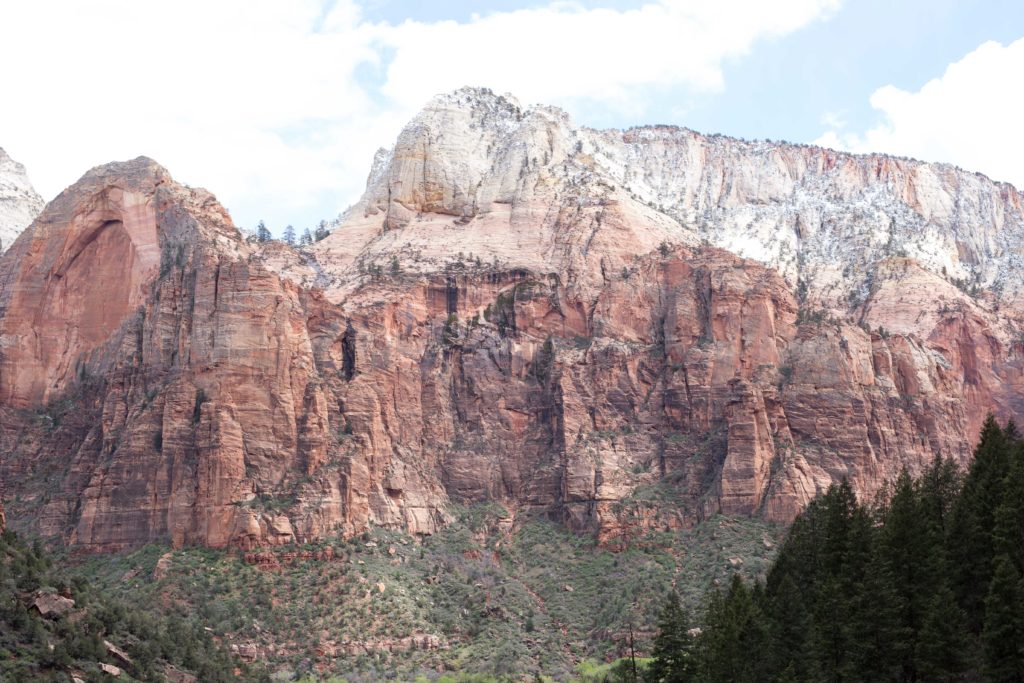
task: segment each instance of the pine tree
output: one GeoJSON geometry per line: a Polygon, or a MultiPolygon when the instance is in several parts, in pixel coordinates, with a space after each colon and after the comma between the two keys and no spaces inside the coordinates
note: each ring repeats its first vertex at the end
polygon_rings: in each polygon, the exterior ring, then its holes
{"type": "Polygon", "coordinates": [[[306,246],[311,245],[313,241],[313,237],[311,232],[308,227],[306,228],[299,239],[300,246],[306,246]]]}
{"type": "Polygon", "coordinates": [[[1014,444],[1021,440],[1021,435],[1016,427],[1015,421],[1012,418],[1008,420],[1006,425],[1003,430],[1004,436],[1008,443],[1014,444]]]}
{"type": "Polygon", "coordinates": [[[916,633],[906,622],[907,601],[897,589],[893,571],[881,548],[869,542],[873,557],[859,581],[853,586],[846,613],[835,618],[845,625],[848,651],[839,668],[842,680],[914,680],[913,657],[916,633]]]}
{"type": "Polygon", "coordinates": [[[938,586],[927,605],[918,637],[918,644],[916,653],[917,669],[920,680],[942,682],[959,680],[969,663],[967,655],[968,645],[964,616],[957,604],[954,596],[947,583],[943,581],[938,586]]]}
{"type": "Polygon", "coordinates": [[[769,626],[768,665],[771,672],[780,676],[788,670],[795,677],[804,678],[807,672],[805,650],[809,620],[804,591],[800,589],[791,576],[787,575],[780,579],[773,593],[768,595],[766,609],[769,626]]]}
{"type": "Polygon", "coordinates": [[[731,681],[738,683],[759,681],[765,678],[767,642],[768,638],[765,619],[752,594],[738,574],[734,574],[728,591],[724,596],[716,590],[709,604],[704,629],[698,639],[698,679],[702,681],[731,681]]]}
{"type": "Polygon", "coordinates": [[[283,238],[284,242],[290,245],[294,245],[296,237],[294,227],[290,224],[286,226],[283,234],[283,238]]]}
{"type": "Polygon", "coordinates": [[[880,530],[878,540],[880,561],[872,572],[871,581],[879,581],[888,578],[893,595],[891,604],[898,605],[898,614],[887,615],[892,632],[885,636],[899,660],[904,680],[917,680],[917,635],[922,626],[929,598],[933,594],[938,578],[935,571],[938,567],[941,541],[922,509],[917,487],[907,471],[903,470],[894,487],[891,499],[883,517],[884,523],[880,530]]]}
{"type": "MultiPolygon", "coordinates": [[[[985,420],[971,466],[965,478],[961,494],[953,508],[947,540],[947,551],[950,562],[952,587],[965,614],[968,626],[974,633],[980,633],[984,616],[986,591],[992,577],[994,553],[992,535],[996,507],[1001,503],[1003,482],[1009,469],[1009,454],[1012,444],[991,414],[985,420]]],[[[1016,427],[1011,427],[1011,436],[1016,436],[1016,427]]]]}
{"type": "Polygon", "coordinates": [[[829,494],[812,501],[794,521],[775,561],[768,574],[766,583],[767,609],[771,631],[769,650],[769,667],[777,676],[789,669],[800,680],[807,678],[812,657],[810,639],[812,618],[825,576],[822,566],[821,554],[825,541],[829,494]]]}
{"type": "Polygon", "coordinates": [[[257,225],[256,232],[256,236],[257,240],[261,242],[265,242],[271,240],[272,236],[270,231],[266,226],[263,220],[260,220],[257,225]]]}
{"type": "Polygon", "coordinates": [[[777,679],[778,683],[798,683],[803,679],[798,676],[796,668],[794,664],[791,664],[779,674],[777,679]]]}
{"type": "Polygon", "coordinates": [[[1013,450],[1008,472],[1003,482],[1002,499],[994,514],[993,543],[993,552],[998,555],[1006,555],[1018,573],[1024,575],[1024,446],[1018,444],[1013,450]]]}
{"type": "Polygon", "coordinates": [[[946,541],[952,525],[953,510],[961,491],[961,475],[955,463],[950,459],[938,455],[916,484],[918,495],[919,532],[921,539],[914,547],[927,549],[927,555],[921,558],[921,581],[916,590],[914,609],[919,610],[914,658],[917,673],[923,681],[956,681],[972,664],[965,614],[960,608],[951,588],[948,551],[946,541]]]}
{"type": "Polygon", "coordinates": [[[321,220],[315,231],[315,241],[319,242],[324,239],[330,234],[326,221],[321,220]]]}
{"type": "Polygon", "coordinates": [[[694,679],[694,661],[692,649],[692,639],[688,633],[689,625],[677,593],[672,591],[661,613],[658,623],[658,633],[655,638],[651,654],[653,661],[648,669],[650,679],[655,683],[686,683],[694,679]]]}
{"type": "Polygon", "coordinates": [[[950,458],[937,455],[930,466],[925,470],[919,482],[922,511],[939,534],[944,535],[948,533],[953,507],[960,493],[962,478],[956,463],[950,458]]]}
{"type": "Polygon", "coordinates": [[[743,646],[742,652],[763,652],[768,665],[752,671],[735,643],[743,642],[741,589],[713,596],[696,650],[701,680],[943,681],[970,680],[1024,681],[1024,447],[1013,423],[1002,430],[990,416],[985,422],[971,468],[962,479],[954,462],[938,456],[917,481],[904,472],[872,509],[860,505],[847,482],[832,487],[797,517],[767,576],[765,590],[746,591],[766,618],[768,646],[743,646]]]}
{"type": "Polygon", "coordinates": [[[991,584],[985,602],[985,613],[982,640],[984,651],[984,672],[986,680],[1000,683],[1005,682],[1019,683],[1024,680],[1024,602],[1022,598],[1021,577],[1008,556],[1000,555],[996,561],[991,584]]]}
{"type": "Polygon", "coordinates": [[[821,574],[814,597],[808,651],[812,667],[818,678],[825,680],[841,680],[852,664],[850,658],[855,649],[853,639],[855,610],[860,606],[856,601],[862,590],[862,583],[872,561],[872,523],[867,513],[858,503],[849,482],[844,479],[840,484],[831,486],[822,501],[820,568],[821,574]]]}

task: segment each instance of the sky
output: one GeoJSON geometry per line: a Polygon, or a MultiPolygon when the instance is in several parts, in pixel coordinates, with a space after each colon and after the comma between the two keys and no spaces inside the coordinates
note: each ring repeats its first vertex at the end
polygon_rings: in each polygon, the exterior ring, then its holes
{"type": "Polygon", "coordinates": [[[391,146],[403,127],[433,96],[468,84],[514,94],[521,102],[560,105],[581,125],[618,128],[648,124],[676,124],[709,133],[817,144],[858,152],[877,151],[954,164],[1024,188],[1024,90],[1024,3],[1017,0],[609,0],[575,1],[243,0],[0,0],[0,146],[25,165],[36,188],[48,201],[94,165],[146,155],[166,166],[177,181],[214,191],[240,227],[250,228],[262,219],[278,235],[288,223],[300,230],[337,215],[360,196],[376,148],[391,146]]]}

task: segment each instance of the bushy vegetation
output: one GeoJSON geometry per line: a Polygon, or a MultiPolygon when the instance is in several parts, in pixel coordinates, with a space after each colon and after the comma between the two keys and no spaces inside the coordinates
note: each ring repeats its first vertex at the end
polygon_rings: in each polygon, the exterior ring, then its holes
{"type": "Polygon", "coordinates": [[[73,674],[85,681],[110,681],[115,679],[99,667],[104,664],[120,668],[119,681],[163,681],[169,668],[193,674],[204,683],[245,680],[270,680],[240,664],[193,618],[177,613],[173,606],[156,606],[118,600],[98,590],[82,577],[66,570],[37,544],[28,546],[10,530],[0,535],[0,680],[7,682],[70,681],[73,674]],[[60,607],[52,610],[45,606],[48,601],[60,607]],[[46,616],[34,605],[39,599],[46,616]]]}
{"type": "Polygon", "coordinates": [[[614,551],[545,518],[530,518],[508,531],[509,513],[496,504],[454,509],[457,519],[437,535],[420,539],[378,528],[352,539],[258,551],[253,554],[151,546],[126,554],[90,558],[60,571],[39,547],[28,547],[8,532],[0,541],[0,679],[5,680],[65,680],[72,670],[86,680],[104,680],[99,663],[114,663],[126,670],[121,680],[161,680],[168,665],[194,672],[203,682],[266,677],[242,667],[218,643],[237,645],[284,680],[354,682],[379,680],[454,683],[496,683],[508,681],[574,681],[578,683],[754,681],[1022,681],[1024,672],[1024,444],[1014,425],[1002,428],[989,418],[967,473],[940,457],[916,480],[905,473],[872,503],[859,502],[848,484],[835,485],[794,521],[775,559],[781,529],[751,519],[715,517],[690,530],[641,534],[614,551]],[[29,607],[39,593],[72,597],[75,608],[63,616],[44,617],[29,607]],[[111,652],[105,640],[127,651],[130,664],[111,652]]]}
{"type": "Polygon", "coordinates": [[[225,642],[256,648],[271,670],[296,680],[396,681],[429,680],[478,682],[502,680],[576,680],[597,683],[626,669],[615,660],[629,656],[628,633],[634,630],[639,671],[645,668],[662,596],[675,586],[695,610],[709,584],[726,583],[735,572],[754,578],[767,569],[780,529],[754,520],[717,517],[689,531],[650,533],[618,553],[598,546],[591,537],[568,532],[562,525],[539,518],[527,521],[514,534],[501,530],[508,513],[495,504],[455,510],[458,519],[439,534],[422,539],[378,529],[356,538],[268,550],[257,558],[196,548],[171,552],[165,577],[153,581],[152,570],[169,549],[154,545],[129,554],[93,558],[75,570],[97,585],[134,603],[178,605],[225,642]]]}
{"type": "Polygon", "coordinates": [[[834,486],[797,519],[764,582],[749,583],[735,575],[726,591],[713,591],[701,619],[692,625],[674,595],[663,610],[648,680],[677,683],[691,681],[1024,681],[1024,444],[1012,423],[1002,430],[991,417],[986,421],[969,471],[963,477],[951,461],[940,458],[917,480],[904,473],[882,499],[870,505],[859,503],[847,483],[834,486]]]}
{"type": "MultiPolygon", "coordinates": [[[[201,681],[234,680],[237,663],[218,643],[235,645],[267,665],[277,680],[356,682],[381,680],[456,683],[560,680],[582,683],[728,681],[1022,681],[1024,675],[1024,443],[1013,424],[1002,428],[989,418],[967,473],[941,457],[916,479],[905,473],[874,502],[858,501],[847,483],[835,485],[796,519],[774,559],[780,529],[755,520],[717,516],[689,530],[640,534],[614,551],[545,518],[521,519],[515,531],[508,531],[509,513],[496,504],[454,509],[457,520],[435,536],[418,539],[378,528],[352,539],[264,550],[252,554],[152,546],[125,554],[91,558],[59,571],[43,552],[6,533],[1,542],[0,673],[2,680],[63,680],[73,670],[88,680],[101,680],[100,662],[122,665],[127,680],[161,680],[167,664],[196,673],[201,681]],[[75,599],[73,611],[46,618],[29,607],[39,592],[75,599]],[[105,639],[128,652],[129,665],[111,653],[105,639]]],[[[242,678],[265,676],[240,668],[242,678]]]]}

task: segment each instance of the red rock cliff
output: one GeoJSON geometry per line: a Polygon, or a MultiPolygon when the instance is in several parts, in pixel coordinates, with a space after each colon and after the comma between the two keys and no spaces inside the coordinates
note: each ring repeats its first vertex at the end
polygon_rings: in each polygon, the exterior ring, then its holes
{"type": "Polygon", "coordinates": [[[986,411],[1020,418],[1021,346],[1014,339],[1013,286],[1001,298],[969,295],[920,259],[884,254],[869,263],[871,278],[860,299],[837,303],[836,286],[825,266],[792,280],[778,263],[753,261],[687,236],[690,229],[595,173],[558,112],[471,111],[445,100],[443,144],[421,145],[438,121],[418,122],[404,133],[390,167],[371,177],[369,193],[331,237],[307,251],[245,241],[210,194],[176,184],[164,169],[146,159],[96,168],[52,203],[0,260],[0,469],[8,484],[8,520],[93,550],[116,549],[156,540],[243,547],[290,542],[384,525],[427,534],[446,522],[449,503],[495,500],[511,511],[543,513],[609,541],[649,528],[686,526],[717,510],[787,520],[829,483],[846,476],[867,496],[906,466],[916,471],[939,452],[964,460],[986,411]]]}

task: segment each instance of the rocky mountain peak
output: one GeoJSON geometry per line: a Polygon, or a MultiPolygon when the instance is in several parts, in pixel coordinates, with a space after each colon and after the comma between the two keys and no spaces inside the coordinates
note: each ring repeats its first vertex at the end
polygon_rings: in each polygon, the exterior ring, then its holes
{"type": "Polygon", "coordinates": [[[165,182],[172,181],[169,171],[155,160],[146,156],[140,156],[130,160],[111,162],[97,166],[87,171],[76,185],[93,181],[115,180],[120,182],[135,183],[150,183],[157,185],[165,182]]]}
{"type": "Polygon", "coordinates": [[[244,241],[211,194],[179,185],[148,158],[99,167],[53,201],[0,264],[0,424],[0,473],[14,488],[7,519],[92,549],[122,548],[158,539],[241,548],[360,533],[374,524],[429,535],[447,522],[449,503],[500,502],[514,517],[537,512],[609,542],[651,529],[683,528],[719,511],[787,521],[828,485],[845,477],[867,498],[906,467],[918,472],[939,452],[965,462],[987,411],[1022,420],[1021,204],[1015,189],[951,167],[877,155],[858,156],[807,146],[737,140],[667,126],[600,131],[577,126],[558,108],[529,107],[479,88],[436,97],[374,161],[364,195],[326,239],[304,249],[244,241]],[[57,472],[50,495],[39,495],[36,472],[57,472]]]}
{"type": "MultiPolygon", "coordinates": [[[[541,106],[524,108],[512,97],[476,87],[436,97],[404,129],[390,154],[376,156],[366,194],[335,228],[336,237],[319,247],[321,265],[341,298],[373,263],[398,259],[404,268],[424,272],[443,270],[459,251],[484,261],[568,274],[585,289],[606,281],[608,273],[630,268],[633,259],[664,244],[713,245],[776,269],[799,292],[806,307],[834,317],[859,316],[888,258],[911,258],[940,282],[980,294],[977,301],[992,310],[1023,297],[1024,217],[1019,193],[1012,187],[951,166],[878,155],[854,155],[806,145],[737,139],[670,126],[651,126],[617,130],[595,130],[575,125],[563,110],[541,106]],[[445,239],[425,239],[445,224],[445,239]]],[[[887,327],[900,321],[868,320],[887,327]]]]}
{"type": "Polygon", "coordinates": [[[30,224],[43,208],[44,202],[31,185],[24,166],[13,159],[0,147],[0,253],[9,248],[19,234],[30,224]]]}

